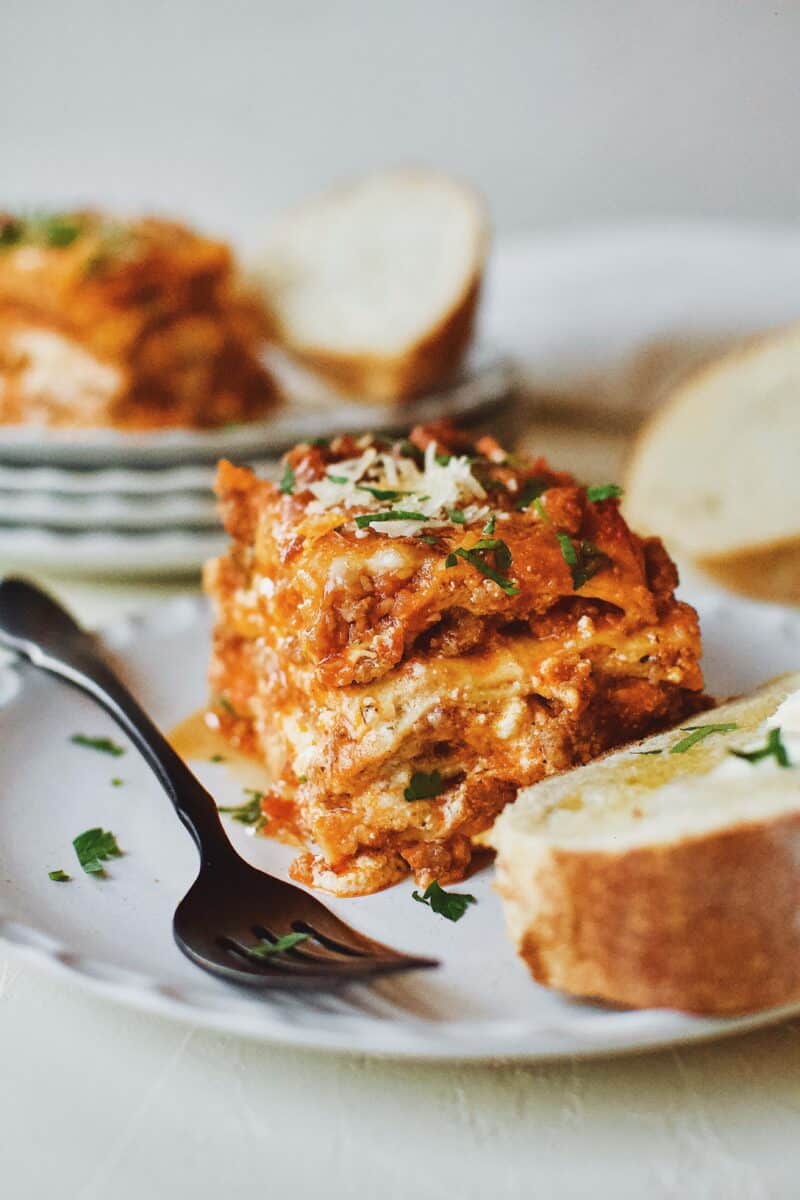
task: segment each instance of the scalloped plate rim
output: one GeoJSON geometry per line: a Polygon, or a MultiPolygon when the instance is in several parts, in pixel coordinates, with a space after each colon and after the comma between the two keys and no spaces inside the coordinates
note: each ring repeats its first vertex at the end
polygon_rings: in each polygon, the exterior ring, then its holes
{"type": "MultiPolygon", "coordinates": [[[[314,1027],[288,1019],[273,1005],[244,1009],[235,992],[214,1004],[200,992],[72,950],[35,924],[7,920],[0,896],[0,942],[25,959],[96,993],[134,1008],[218,1031],[282,1045],[391,1058],[446,1061],[486,1061],[500,1058],[528,1061],[627,1054],[731,1036],[780,1022],[800,1013],[800,1003],[737,1018],[702,1018],[665,1010],[610,1012],[588,1005],[551,1020],[525,1017],[443,1021],[375,1018],[359,1012],[338,1016],[333,1028],[314,1027]]],[[[113,621],[102,632],[113,651],[135,654],[137,638],[166,635],[178,621],[190,627],[205,617],[206,605],[203,598],[182,596],[158,605],[142,614],[113,621]]],[[[800,641],[800,611],[759,604],[712,592],[708,604],[721,617],[727,609],[763,613],[780,631],[790,628],[800,641]]],[[[14,672],[22,693],[25,679],[0,662],[0,673],[14,672]]]]}

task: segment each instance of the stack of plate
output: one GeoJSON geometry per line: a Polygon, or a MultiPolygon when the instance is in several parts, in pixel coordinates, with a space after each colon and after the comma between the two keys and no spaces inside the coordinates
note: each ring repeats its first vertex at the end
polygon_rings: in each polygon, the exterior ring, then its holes
{"type": "Polygon", "coordinates": [[[74,574],[161,575],[194,572],[224,545],[212,492],[217,459],[224,457],[253,467],[266,478],[278,472],[278,457],[296,441],[368,428],[380,432],[405,432],[411,425],[447,416],[465,421],[484,416],[508,396],[513,380],[509,361],[483,349],[475,350],[460,379],[445,392],[399,407],[358,404],[345,398],[301,392],[283,406],[273,419],[211,432],[177,431],[126,435],[112,430],[70,431],[20,427],[0,429],[0,558],[3,568],[35,567],[74,574]]]}

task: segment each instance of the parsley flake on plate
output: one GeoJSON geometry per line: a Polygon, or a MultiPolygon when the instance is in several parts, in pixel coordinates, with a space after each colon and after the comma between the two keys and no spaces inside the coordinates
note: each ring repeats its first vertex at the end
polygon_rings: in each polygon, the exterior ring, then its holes
{"type": "Polygon", "coordinates": [[[124,747],[120,746],[110,738],[106,737],[91,737],[80,733],[71,736],[70,741],[74,744],[116,757],[122,756],[125,752],[124,747]]]}
{"type": "Polygon", "coordinates": [[[723,723],[684,727],[681,732],[688,733],[687,737],[683,738],[673,745],[670,750],[670,754],[678,754],[686,752],[699,742],[714,734],[731,732],[739,727],[735,723],[723,723]]]}
{"type": "Polygon", "coordinates": [[[116,788],[123,786],[124,780],[119,777],[113,777],[111,780],[111,786],[116,788]]]}
{"type": "Polygon", "coordinates": [[[420,771],[413,772],[408,785],[404,790],[404,797],[408,802],[433,798],[441,794],[444,789],[444,783],[439,770],[434,770],[430,774],[420,771]]]}
{"type": "Polygon", "coordinates": [[[104,871],[103,862],[122,855],[114,834],[97,827],[88,830],[77,836],[72,842],[80,865],[85,873],[103,875],[104,871]]]}
{"type": "Polygon", "coordinates": [[[71,881],[71,876],[60,869],[49,871],[48,877],[51,881],[60,882],[64,882],[71,881]]]}
{"type": "Polygon", "coordinates": [[[267,819],[262,810],[261,805],[265,794],[258,789],[244,788],[244,792],[250,798],[239,805],[231,806],[219,806],[217,811],[230,815],[232,819],[242,824],[253,827],[255,832],[259,832],[267,823],[267,819]]]}
{"type": "Polygon", "coordinates": [[[764,760],[770,757],[774,757],[779,767],[788,769],[792,764],[785,745],[782,740],[781,729],[777,727],[769,730],[765,745],[761,748],[751,751],[732,750],[731,752],[734,756],[752,763],[764,760]]]}
{"type": "Polygon", "coordinates": [[[252,956],[262,958],[271,957],[288,951],[309,938],[309,934],[302,932],[293,932],[280,937],[274,942],[263,940],[256,946],[247,948],[252,956]]]}
{"type": "Polygon", "coordinates": [[[283,494],[290,495],[294,493],[296,482],[296,476],[292,467],[288,464],[286,464],[283,475],[279,484],[279,491],[283,494]]]}
{"type": "Polygon", "coordinates": [[[611,498],[620,498],[623,494],[623,489],[619,485],[613,484],[607,484],[603,485],[595,485],[587,487],[587,498],[590,502],[595,503],[611,498]]]}
{"type": "Polygon", "coordinates": [[[432,881],[421,895],[416,889],[412,893],[413,899],[430,907],[433,912],[455,922],[461,919],[469,904],[477,904],[476,898],[472,895],[464,893],[446,892],[437,881],[432,881]]]}

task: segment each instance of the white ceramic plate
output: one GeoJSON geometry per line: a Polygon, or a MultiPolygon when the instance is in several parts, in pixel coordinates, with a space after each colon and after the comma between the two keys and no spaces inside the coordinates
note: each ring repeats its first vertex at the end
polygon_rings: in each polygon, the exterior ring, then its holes
{"type": "MultiPolygon", "coordinates": [[[[84,469],[65,467],[10,465],[0,462],[0,493],[31,494],[46,494],[56,499],[63,496],[84,498],[102,496],[121,495],[131,497],[163,497],[185,492],[212,492],[216,472],[216,462],[211,463],[147,468],[90,468],[84,469]]],[[[248,459],[247,461],[258,473],[266,476],[269,471],[278,472],[275,459],[248,459]]]]}
{"type": "Polygon", "coordinates": [[[31,525],[68,531],[103,530],[150,531],[183,527],[216,529],[219,523],[215,498],[210,491],[203,493],[172,493],[130,496],[117,493],[92,493],[85,495],[22,491],[14,492],[0,490],[0,522],[16,525],[31,525]]]}
{"type": "Polygon", "coordinates": [[[296,443],[310,437],[327,436],[368,428],[378,432],[405,430],[418,423],[449,417],[462,420],[473,418],[506,399],[515,379],[509,359],[480,344],[473,350],[459,379],[448,390],[400,405],[368,404],[335,394],[290,400],[269,419],[214,431],[179,430],[128,434],[113,430],[63,430],[24,426],[0,426],[0,457],[2,461],[66,466],[155,465],[213,461],[224,456],[238,461],[255,456],[277,456],[296,443]]]}
{"type": "Polygon", "coordinates": [[[72,577],[157,578],[196,574],[207,559],[220,553],[227,543],[226,535],[219,529],[177,528],[127,531],[102,529],[85,531],[21,526],[17,528],[0,527],[0,560],[3,570],[46,570],[72,577]]]}
{"type": "MultiPolygon", "coordinates": [[[[731,1034],[794,1015],[800,1006],[737,1020],[698,1019],[667,1011],[626,1012],[573,1002],[532,983],[504,934],[500,904],[487,867],[462,887],[479,899],[459,924],[451,924],[412,900],[410,882],[365,899],[329,901],[349,922],[382,941],[442,960],[438,971],[405,976],[337,998],[245,997],[194,968],[173,945],[170,926],[172,911],[196,874],[195,848],[147,770],[131,748],[119,759],[73,745],[69,737],[78,732],[121,739],[108,718],[80,695],[24,665],[0,669],[0,936],[36,961],[136,1007],[275,1042],[384,1055],[442,1059],[507,1057],[525,1059],[616,1053],[731,1034]],[[77,832],[99,825],[114,832],[125,852],[102,880],[81,874],[70,845],[77,832]],[[50,883],[47,872],[60,867],[74,876],[69,884],[50,883]]],[[[202,601],[185,599],[109,629],[104,640],[130,684],[160,724],[167,729],[202,703],[209,619],[202,601]]],[[[707,593],[688,596],[699,605],[706,639],[706,668],[710,687],[723,695],[800,664],[800,613],[707,593]]],[[[292,851],[230,825],[231,837],[250,862],[284,876],[292,851]]],[[[224,766],[204,763],[197,770],[223,804],[241,800],[240,783],[228,777],[224,766]]]]}

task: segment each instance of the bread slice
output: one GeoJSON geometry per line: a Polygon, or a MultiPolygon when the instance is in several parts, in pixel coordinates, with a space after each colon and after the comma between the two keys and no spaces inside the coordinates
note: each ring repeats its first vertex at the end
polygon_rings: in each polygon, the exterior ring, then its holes
{"type": "Polygon", "coordinates": [[[443,384],[457,369],[471,340],[488,243],[487,217],[481,199],[470,188],[438,172],[422,169],[397,169],[376,174],[305,201],[278,220],[255,264],[255,277],[273,317],[277,340],[308,366],[323,374],[353,396],[377,402],[407,399],[443,384]]]}
{"type": "Polygon", "coordinates": [[[729,732],[711,732],[686,748],[684,729],[661,734],[522,791],[497,819],[489,839],[497,851],[498,883],[512,940],[536,980],[573,994],[638,1007],[669,1007],[698,1013],[731,1014],[757,1010],[800,999],[800,675],[779,677],[750,696],[701,714],[690,726],[735,725],[729,732]],[[733,756],[730,751],[763,748],[776,724],[793,766],[781,767],[772,755],[753,763],[733,756]]]}
{"type": "Polygon", "coordinates": [[[687,379],[639,434],[629,466],[624,509],[632,526],[661,535],[673,549],[681,549],[728,584],[757,596],[792,602],[800,602],[800,324],[743,345],[687,379]]]}

